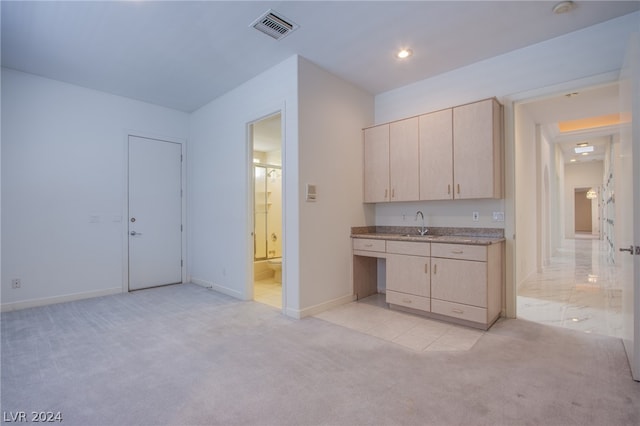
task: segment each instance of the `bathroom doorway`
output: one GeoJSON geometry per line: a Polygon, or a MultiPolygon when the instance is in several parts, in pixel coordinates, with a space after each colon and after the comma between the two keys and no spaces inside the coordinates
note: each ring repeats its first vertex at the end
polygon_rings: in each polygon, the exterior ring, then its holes
{"type": "Polygon", "coordinates": [[[253,214],[253,299],[258,302],[282,309],[283,220],[282,186],[282,137],[281,114],[279,112],[254,122],[250,126],[253,179],[252,184],[253,214]]]}

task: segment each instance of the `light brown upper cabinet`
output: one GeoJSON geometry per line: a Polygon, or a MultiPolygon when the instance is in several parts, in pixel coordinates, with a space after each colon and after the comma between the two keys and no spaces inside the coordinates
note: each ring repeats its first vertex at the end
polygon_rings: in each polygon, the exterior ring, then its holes
{"type": "Polygon", "coordinates": [[[423,115],[419,117],[419,165],[420,187],[420,200],[444,200],[453,198],[453,141],[452,108],[423,115]]]}
{"type": "Polygon", "coordinates": [[[373,127],[364,130],[364,202],[370,202],[496,198],[503,198],[502,108],[495,98],[477,102],[373,127]]]}
{"type": "Polygon", "coordinates": [[[453,133],[454,199],[502,198],[502,185],[503,178],[502,155],[502,107],[494,98],[453,108],[453,133]]]}
{"type": "Polygon", "coordinates": [[[372,203],[389,201],[389,124],[384,124],[379,126],[368,128],[364,130],[364,202],[372,203]]]}
{"type": "Polygon", "coordinates": [[[418,128],[419,122],[418,117],[407,119],[390,123],[390,138],[389,171],[391,195],[390,201],[414,201],[419,199],[419,155],[418,128]]]}
{"type": "Polygon", "coordinates": [[[364,129],[364,202],[407,201],[419,200],[418,117],[364,129]]]}

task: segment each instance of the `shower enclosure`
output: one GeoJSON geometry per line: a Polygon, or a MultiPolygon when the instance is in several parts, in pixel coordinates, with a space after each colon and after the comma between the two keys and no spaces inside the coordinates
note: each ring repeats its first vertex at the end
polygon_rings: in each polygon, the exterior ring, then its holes
{"type": "Polygon", "coordinates": [[[281,245],[282,225],[282,205],[281,201],[282,183],[281,168],[278,166],[263,164],[254,164],[254,180],[255,184],[254,203],[254,261],[263,260],[282,257],[281,245]]]}

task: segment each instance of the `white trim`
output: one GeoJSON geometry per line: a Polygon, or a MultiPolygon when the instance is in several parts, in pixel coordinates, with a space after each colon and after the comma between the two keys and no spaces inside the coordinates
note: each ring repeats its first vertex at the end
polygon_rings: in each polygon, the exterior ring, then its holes
{"type": "Polygon", "coordinates": [[[301,310],[291,309],[286,309],[285,313],[287,316],[299,319],[310,316],[313,316],[330,309],[344,304],[352,302],[356,300],[356,295],[352,294],[349,294],[344,296],[315,305],[301,310]]]}
{"type": "Polygon", "coordinates": [[[222,286],[214,283],[214,282],[201,279],[194,277],[192,277],[190,281],[192,283],[208,289],[210,289],[229,296],[242,300],[246,300],[243,294],[237,290],[222,286]]]}
{"type": "Polygon", "coordinates": [[[76,293],[65,295],[26,300],[7,303],[0,305],[0,312],[7,312],[30,308],[38,307],[55,304],[80,300],[98,297],[107,296],[123,293],[122,289],[118,287],[88,292],[76,293]]]}
{"type": "Polygon", "coordinates": [[[123,156],[124,156],[124,163],[123,171],[124,175],[123,186],[123,196],[122,233],[123,237],[122,246],[123,259],[122,266],[122,292],[129,292],[129,282],[128,278],[129,260],[129,238],[128,234],[129,216],[128,194],[129,188],[129,137],[136,137],[180,144],[182,157],[181,168],[181,188],[182,192],[181,207],[182,223],[183,227],[181,245],[182,260],[181,283],[188,282],[187,272],[188,268],[187,259],[187,233],[188,229],[187,202],[187,140],[183,138],[162,136],[154,133],[125,129],[123,156]]]}

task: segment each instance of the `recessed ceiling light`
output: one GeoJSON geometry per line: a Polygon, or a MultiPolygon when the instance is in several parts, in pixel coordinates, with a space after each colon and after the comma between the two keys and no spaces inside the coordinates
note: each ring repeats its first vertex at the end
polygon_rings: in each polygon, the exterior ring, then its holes
{"type": "Polygon", "coordinates": [[[583,154],[583,155],[594,151],[594,147],[592,146],[580,146],[574,148],[574,152],[577,154],[583,154]]]}
{"type": "Polygon", "coordinates": [[[584,152],[580,154],[584,156],[586,156],[590,154],[588,152],[584,152]]]}
{"type": "Polygon", "coordinates": [[[576,6],[575,2],[571,1],[562,1],[554,6],[552,10],[555,14],[561,14],[569,12],[574,9],[576,8],[576,6]]]}
{"type": "Polygon", "coordinates": [[[413,55],[411,54],[413,53],[411,49],[402,49],[401,50],[400,49],[396,55],[398,59],[405,59],[413,55]]]}
{"type": "Polygon", "coordinates": [[[584,142],[576,144],[577,146],[582,147],[588,146],[588,143],[587,142],[584,142]]]}
{"type": "Polygon", "coordinates": [[[570,162],[574,162],[578,161],[574,158],[570,159],[570,162]]]}

